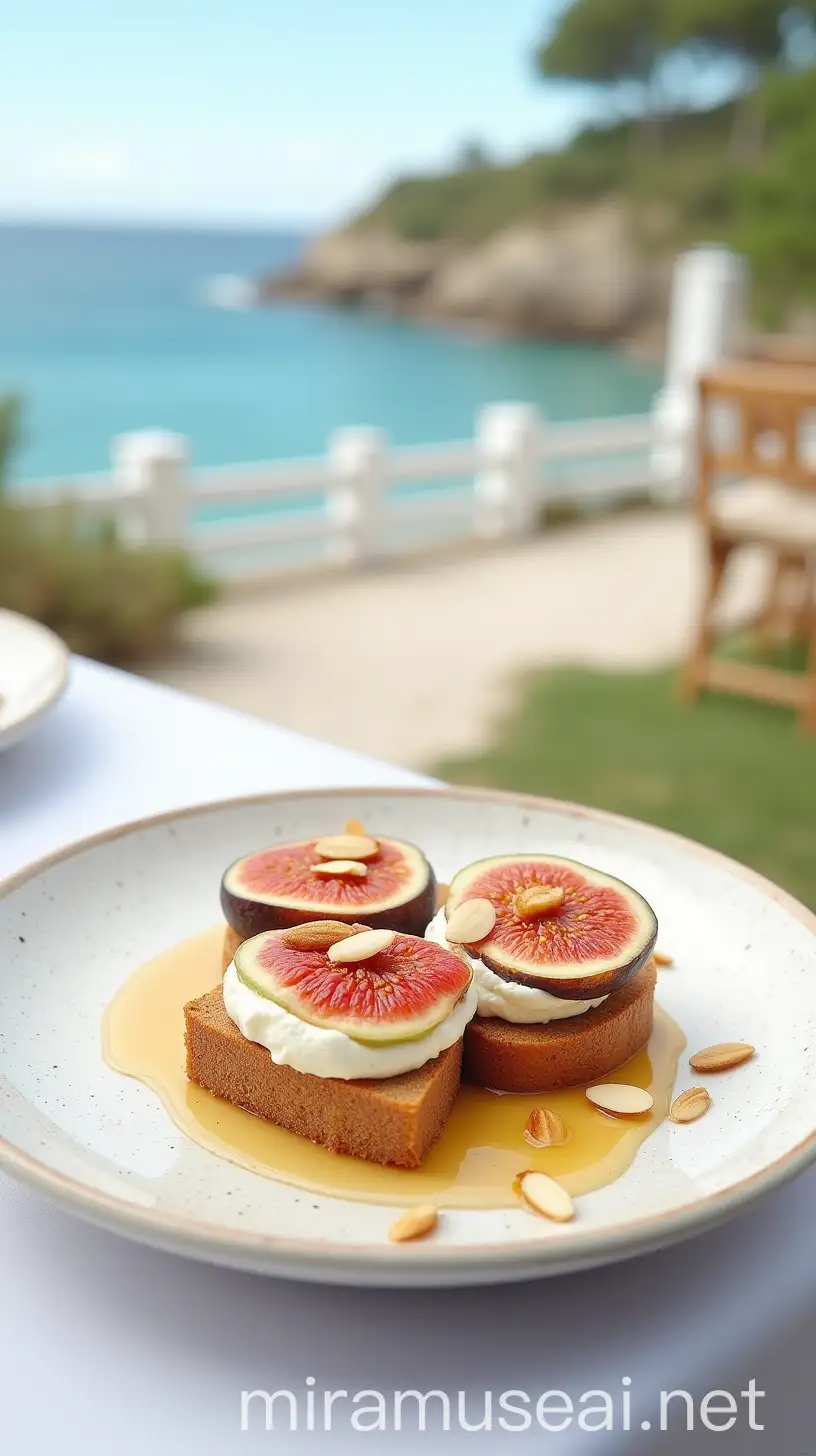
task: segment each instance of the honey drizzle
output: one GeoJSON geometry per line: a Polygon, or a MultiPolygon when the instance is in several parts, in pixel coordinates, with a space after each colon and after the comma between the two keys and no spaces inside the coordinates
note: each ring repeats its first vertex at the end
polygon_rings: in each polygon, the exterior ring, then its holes
{"type": "Polygon", "coordinates": [[[108,1005],[103,1022],[103,1054],[110,1068],[144,1083],[158,1094],[172,1119],[190,1139],[216,1155],[263,1176],[333,1196],[394,1204],[431,1200],[452,1207],[501,1207],[515,1204],[514,1181],[526,1168],[536,1168],[560,1180],[573,1197],[609,1184],[626,1171],[643,1141],[667,1115],[677,1064],[686,1040],[676,1023],[656,1006],[654,1030],[648,1046],[605,1081],[625,1081],[651,1090],[655,1109],[644,1119],[618,1120],[593,1108],[580,1088],[534,1095],[502,1094],[463,1084],[444,1133],[418,1171],[384,1167],[330,1152],[227,1103],[189,1082],[185,1074],[183,1005],[214,987],[219,981],[223,927],[216,927],[178,944],[136,971],[108,1005]],[[536,1106],[547,1106],[563,1119],[572,1134],[566,1144],[536,1148],[524,1135],[528,1117],[536,1106]]]}

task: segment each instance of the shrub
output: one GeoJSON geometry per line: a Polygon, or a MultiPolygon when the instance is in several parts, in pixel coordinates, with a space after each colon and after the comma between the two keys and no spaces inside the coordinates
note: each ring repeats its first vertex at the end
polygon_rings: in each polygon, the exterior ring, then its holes
{"type": "Polygon", "coordinates": [[[186,552],[161,548],[124,546],[110,521],[89,529],[70,504],[52,511],[15,504],[0,500],[0,606],[31,616],[52,628],[76,651],[112,663],[125,663],[149,656],[167,644],[180,613],[213,600],[215,585],[201,574],[186,552]]]}
{"type": "Polygon", "coordinates": [[[0,492],[3,488],[10,460],[20,440],[21,428],[21,400],[15,393],[0,394],[0,492]]]}

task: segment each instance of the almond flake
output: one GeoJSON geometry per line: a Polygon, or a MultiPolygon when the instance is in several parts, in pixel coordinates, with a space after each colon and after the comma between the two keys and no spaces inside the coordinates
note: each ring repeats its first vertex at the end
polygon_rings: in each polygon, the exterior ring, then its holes
{"type": "Polygon", "coordinates": [[[654,1104],[653,1096],[643,1088],[629,1084],[613,1083],[599,1085],[586,1089],[586,1096],[591,1103],[602,1111],[618,1116],[627,1117],[639,1116],[650,1111],[654,1104]]]}
{"type": "Polygon", "coordinates": [[[379,846],[376,840],[364,835],[343,834],[321,838],[315,845],[315,853],[322,859],[330,861],[347,860],[362,862],[375,858],[379,851],[379,846]]]}
{"type": "Polygon", "coordinates": [[[395,1242],[404,1242],[423,1237],[433,1231],[438,1221],[438,1215],[436,1207],[432,1204],[424,1204],[410,1209],[394,1222],[389,1230],[389,1238],[395,1242]]]}
{"type": "Polygon", "coordinates": [[[337,859],[313,864],[310,868],[313,874],[320,875],[328,878],[337,877],[364,878],[368,872],[366,864],[357,861],[337,859]]]}
{"type": "Polygon", "coordinates": [[[485,898],[476,898],[461,903],[452,913],[447,922],[445,932],[446,938],[451,944],[473,945],[486,938],[494,928],[496,921],[496,911],[491,901],[485,898]]]}
{"type": "Polygon", "coordinates": [[[525,1201],[536,1211],[552,1221],[565,1222],[573,1218],[575,1211],[573,1202],[568,1192],[554,1179],[538,1171],[527,1171],[519,1178],[519,1189],[525,1201]]]}
{"type": "Polygon", "coordinates": [[[564,904],[565,892],[562,886],[534,885],[518,892],[514,901],[515,913],[524,921],[552,914],[564,904]]]}
{"type": "Polygon", "coordinates": [[[751,1058],[756,1050],[751,1044],[733,1042],[712,1045],[693,1055],[689,1060],[691,1067],[698,1072],[714,1072],[727,1070],[737,1066],[751,1058]]]}
{"type": "Polygon", "coordinates": [[[353,964],[365,961],[388,948],[396,940],[396,931],[385,929],[375,929],[355,933],[331,946],[327,952],[329,960],[335,964],[353,964]]]}
{"type": "Polygon", "coordinates": [[[674,963],[674,959],[671,955],[657,950],[653,952],[653,960],[658,967],[671,967],[674,963]]]}
{"type": "Polygon", "coordinates": [[[344,834],[351,835],[365,836],[366,832],[362,822],[358,819],[352,818],[347,820],[344,826],[344,834]]]}
{"type": "Polygon", "coordinates": [[[670,1111],[670,1117],[675,1123],[684,1124],[694,1122],[706,1112],[711,1105],[711,1098],[705,1087],[697,1086],[688,1089],[682,1093],[673,1101],[670,1111]]]}
{"type": "Polygon", "coordinates": [[[283,933],[282,941],[289,948],[308,950],[328,950],[332,945],[350,937],[355,933],[352,927],[339,921],[327,920],[319,920],[294,926],[283,933]]]}
{"type": "Polygon", "coordinates": [[[558,1114],[544,1107],[536,1107],[530,1114],[526,1124],[525,1133],[528,1140],[540,1146],[560,1145],[566,1143],[570,1136],[570,1130],[558,1114]]]}

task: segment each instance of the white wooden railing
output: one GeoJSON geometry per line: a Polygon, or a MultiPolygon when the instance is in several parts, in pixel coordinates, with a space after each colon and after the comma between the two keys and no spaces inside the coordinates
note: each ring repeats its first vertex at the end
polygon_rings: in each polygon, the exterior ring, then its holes
{"type": "Polygon", "coordinates": [[[164,431],[140,431],[114,440],[110,473],[41,482],[26,489],[23,499],[48,511],[69,497],[83,516],[112,518],[124,539],[185,546],[217,575],[244,579],[334,563],[371,563],[396,552],[419,551],[453,541],[523,538],[535,528],[545,506],[570,503],[594,510],[640,492],[677,499],[688,489],[698,371],[729,350],[741,316],[744,270],[740,259],[722,249],[696,249],[679,260],[675,275],[667,354],[666,383],[649,415],[562,423],[548,422],[531,404],[493,404],[479,411],[473,440],[393,449],[380,429],[347,427],[334,433],[323,456],[312,459],[191,469],[186,438],[164,431]]]}
{"type": "Polygon", "coordinates": [[[109,473],[43,482],[26,489],[24,499],[51,510],[70,499],[84,517],[112,519],[126,541],[184,545],[218,574],[230,577],[264,576],[322,563],[369,563],[394,553],[427,549],[457,540],[523,537],[534,528],[546,504],[574,502],[594,509],[638,492],[666,491],[667,482],[651,465],[656,430],[651,416],[546,425],[533,406],[508,404],[488,406],[480,413],[473,441],[392,448],[379,430],[362,428],[336,431],[323,457],[291,461],[190,469],[184,437],[149,430],[121,437],[114,445],[114,467],[109,473]]]}

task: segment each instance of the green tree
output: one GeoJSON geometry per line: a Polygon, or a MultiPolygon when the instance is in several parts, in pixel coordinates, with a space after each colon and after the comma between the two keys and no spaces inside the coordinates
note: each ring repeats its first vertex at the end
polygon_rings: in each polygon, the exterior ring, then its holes
{"type": "Polygon", "coordinates": [[[658,130],[656,122],[663,103],[662,72],[667,53],[666,30],[667,7],[673,0],[576,0],[560,15],[552,32],[539,47],[536,58],[539,71],[544,77],[582,82],[608,90],[611,94],[634,96],[636,110],[645,117],[648,135],[655,141],[658,130]]]}
{"type": "Polygon", "coordinates": [[[737,68],[742,96],[736,107],[732,137],[732,152],[745,160],[754,160],[762,150],[764,125],[759,84],[763,72],[782,58],[786,43],[786,22],[793,14],[790,0],[669,0],[665,16],[665,31],[667,43],[677,46],[690,45],[706,58],[733,63],[737,68]]]}

